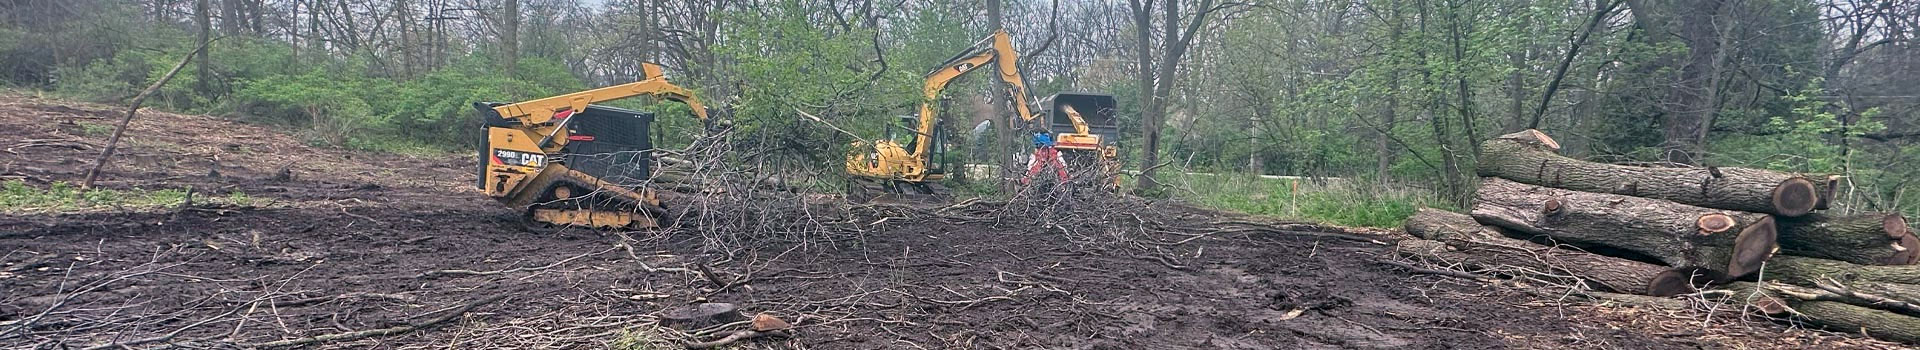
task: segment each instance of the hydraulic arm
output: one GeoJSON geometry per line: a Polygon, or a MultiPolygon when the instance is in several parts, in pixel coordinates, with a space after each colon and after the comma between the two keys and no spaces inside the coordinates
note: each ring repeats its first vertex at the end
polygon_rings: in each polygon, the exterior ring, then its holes
{"type": "MultiPolygon", "coordinates": [[[[851,196],[871,198],[866,192],[874,190],[897,194],[940,194],[935,182],[944,178],[944,172],[933,159],[942,152],[945,142],[935,105],[940,93],[956,79],[981,68],[993,67],[998,81],[1018,120],[1029,126],[1041,123],[1042,115],[1035,112],[1025,81],[1018,68],[1018,54],[1005,30],[997,30],[927,74],[923,82],[921,101],[911,129],[914,133],[910,142],[903,146],[891,140],[879,140],[871,144],[855,143],[847,163],[848,172],[857,181],[849,188],[851,196]]],[[[1096,153],[1113,154],[1108,146],[1102,146],[1101,136],[1091,132],[1087,124],[1071,106],[1066,106],[1065,112],[1070,116],[1073,131],[1057,133],[1053,138],[1058,140],[1059,148],[1073,150],[1106,150],[1096,153]]]]}

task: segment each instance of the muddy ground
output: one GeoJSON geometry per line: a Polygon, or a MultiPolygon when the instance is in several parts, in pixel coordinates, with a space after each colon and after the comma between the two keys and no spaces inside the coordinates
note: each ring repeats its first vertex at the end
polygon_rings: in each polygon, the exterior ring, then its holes
{"type": "MultiPolygon", "coordinates": [[[[476,301],[498,299],[422,331],[308,345],[327,348],[678,348],[687,335],[658,327],[656,317],[663,309],[703,302],[732,302],[748,313],[768,312],[795,324],[793,337],[746,341],[737,348],[902,349],[1480,349],[1512,348],[1719,349],[1892,348],[1892,344],[1744,318],[1737,312],[1673,312],[1541,296],[1455,277],[1418,274],[1387,264],[1393,233],[1279,223],[1262,230],[1194,231],[1140,229],[1132,235],[994,216],[993,205],[976,203],[966,214],[922,218],[898,208],[846,208],[820,196],[798,196],[768,204],[808,209],[770,224],[836,228],[750,237],[718,246],[698,226],[671,232],[525,232],[509,211],[468,188],[470,159],[365,154],[307,146],[295,137],[208,117],[143,112],[101,185],[118,189],[192,187],[211,193],[244,192],[257,203],[63,212],[10,210],[0,219],[0,348],[57,349],[126,344],[131,348],[227,347],[421,323],[476,301]]],[[[78,180],[105,137],[82,124],[109,125],[117,112],[108,107],[0,94],[0,178],[36,185],[78,180]]],[[[1166,203],[1125,202],[1160,226],[1207,227],[1229,220],[1264,221],[1166,203]]],[[[1159,227],[1137,222],[1116,227],[1159,227]]]]}

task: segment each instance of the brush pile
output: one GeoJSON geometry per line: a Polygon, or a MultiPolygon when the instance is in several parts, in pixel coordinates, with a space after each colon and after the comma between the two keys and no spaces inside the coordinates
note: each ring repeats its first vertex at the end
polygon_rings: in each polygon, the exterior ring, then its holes
{"type": "Polygon", "coordinates": [[[1575,286],[1586,291],[1655,296],[1710,295],[1727,296],[1758,313],[1894,341],[1920,343],[1920,255],[1920,243],[1901,215],[1884,213],[1833,215],[1817,212],[1829,208],[1842,178],[1742,168],[1629,166],[1589,162],[1560,155],[1558,143],[1539,131],[1527,130],[1494,138],[1481,144],[1477,173],[1483,177],[1468,215],[1424,208],[1406,222],[1406,232],[1418,238],[1401,241],[1396,249],[1399,255],[1458,270],[1513,280],[1575,286]]]}

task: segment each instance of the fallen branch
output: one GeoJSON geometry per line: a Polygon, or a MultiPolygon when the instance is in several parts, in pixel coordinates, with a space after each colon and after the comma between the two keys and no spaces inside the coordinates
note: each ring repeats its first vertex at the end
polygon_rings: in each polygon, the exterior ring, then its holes
{"type": "Polygon", "coordinates": [[[1888,310],[1909,315],[1920,315],[1920,307],[1910,302],[1872,294],[1854,291],[1842,285],[1836,280],[1828,278],[1814,284],[1816,288],[1844,298],[1835,301],[1843,301],[1858,305],[1888,310]]]}
{"type": "Polygon", "coordinates": [[[181,265],[181,262],[159,267],[144,271],[132,272],[86,286],[75,292],[69,294],[56,301],[41,312],[25,319],[14,323],[10,328],[0,331],[0,339],[17,332],[28,329],[49,315],[55,312],[64,306],[80,297],[122,280],[158,272],[165,269],[181,265]]]}
{"type": "Polygon", "coordinates": [[[402,294],[368,293],[366,292],[352,292],[343,294],[322,296],[269,303],[274,308],[284,307],[295,307],[304,306],[317,303],[358,298],[381,299],[408,302],[415,300],[413,296],[402,294]]]}
{"type": "Polygon", "coordinates": [[[544,270],[552,268],[583,258],[602,254],[613,251],[616,247],[597,252],[578,255],[547,265],[536,267],[523,267],[503,270],[483,271],[479,271],[463,269],[453,269],[429,271],[421,274],[418,278],[423,278],[438,275],[467,275],[482,276],[503,274],[520,272],[544,270]]]}
{"type": "Polygon", "coordinates": [[[1416,266],[1403,262],[1391,260],[1379,260],[1375,263],[1399,267],[1415,274],[1427,274],[1461,278],[1485,282],[1490,282],[1491,278],[1467,272],[1451,270],[1434,269],[1416,266]]]}
{"type": "Polygon", "coordinates": [[[233,308],[225,313],[203,319],[194,323],[183,326],[163,335],[121,342],[112,342],[83,348],[83,350],[101,350],[118,348],[123,349],[130,349],[135,345],[170,341],[186,331],[220,320],[233,315],[244,309],[250,309],[260,300],[256,299],[239,307],[233,308]]]}
{"type": "Polygon", "coordinates": [[[113,154],[119,141],[122,137],[141,105],[148,96],[156,92],[176,75],[197,55],[203,51],[212,43],[225,36],[201,42],[195,49],[184,56],[179,62],[147,88],[132,98],[124,118],[120,121],[114,131],[109,137],[104,147],[83,179],[80,187],[84,189],[92,189],[94,183],[98,176],[100,171],[113,154]]]}
{"type": "Polygon", "coordinates": [[[723,346],[740,341],[769,336],[789,336],[788,330],[757,331],[749,329],[737,331],[720,339],[704,342],[691,343],[684,346],[688,349],[705,349],[723,346]]]}
{"type": "Polygon", "coordinates": [[[496,295],[464,305],[436,318],[422,322],[393,327],[369,330],[329,334],[311,337],[284,340],[244,345],[250,348],[263,348],[296,346],[315,343],[352,340],[378,336],[386,336],[402,334],[434,326],[451,320],[465,314],[475,308],[504,299],[505,295],[496,295]]]}

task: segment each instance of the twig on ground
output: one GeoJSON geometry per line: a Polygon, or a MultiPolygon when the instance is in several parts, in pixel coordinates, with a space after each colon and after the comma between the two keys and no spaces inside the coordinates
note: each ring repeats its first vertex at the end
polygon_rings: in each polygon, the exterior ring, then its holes
{"type": "Polygon", "coordinates": [[[505,295],[497,295],[467,304],[446,313],[441,316],[422,322],[393,327],[361,331],[338,333],[309,337],[250,344],[246,344],[245,347],[256,348],[265,348],[295,346],[315,343],[352,340],[370,337],[396,335],[410,332],[444,323],[465,314],[475,308],[504,299],[505,295]]]}
{"type": "Polygon", "coordinates": [[[723,346],[744,340],[770,336],[787,336],[791,334],[786,330],[756,331],[750,329],[737,331],[723,338],[711,341],[691,343],[684,345],[688,349],[705,349],[723,346]]]}
{"type": "Polygon", "coordinates": [[[481,276],[544,270],[552,268],[568,263],[572,261],[613,251],[616,247],[607,249],[602,251],[578,255],[547,265],[536,267],[523,267],[503,270],[483,271],[479,271],[463,269],[457,269],[437,270],[425,272],[418,276],[422,278],[438,275],[470,275],[481,276]]]}

